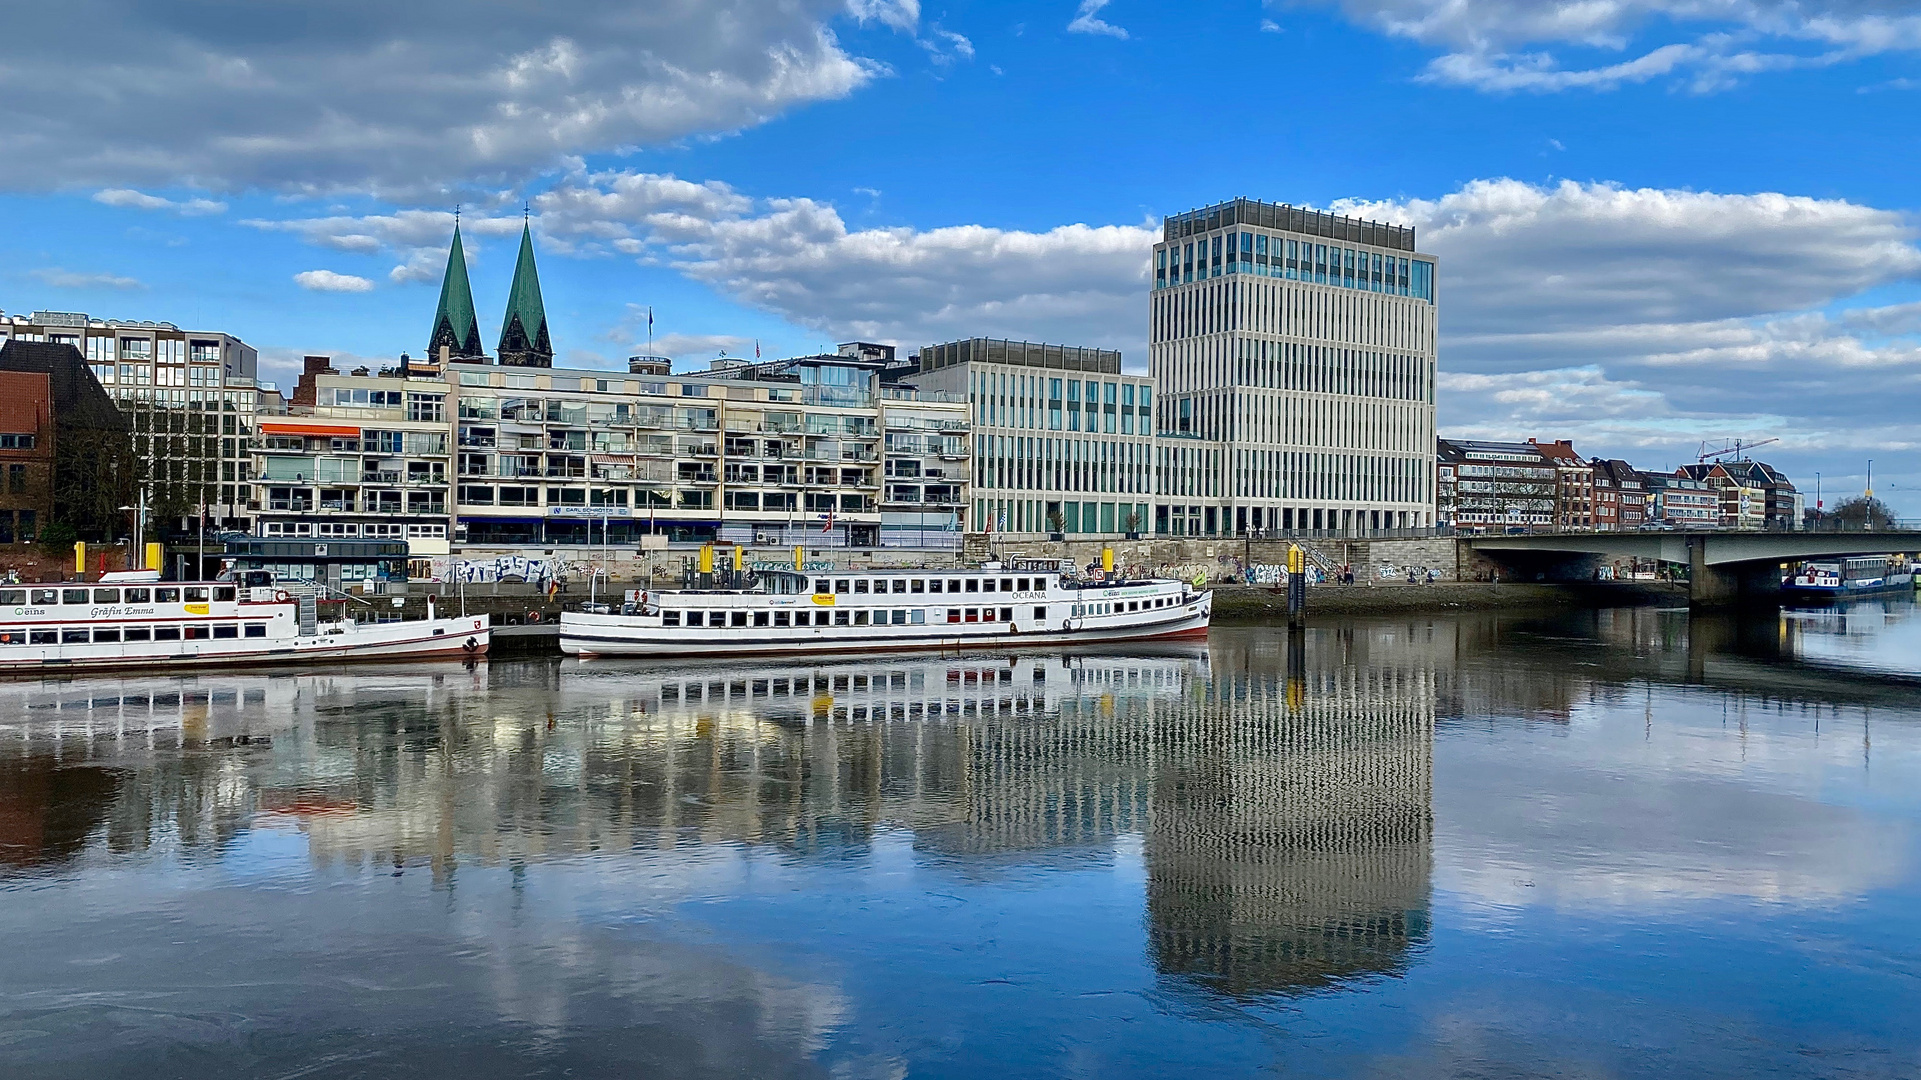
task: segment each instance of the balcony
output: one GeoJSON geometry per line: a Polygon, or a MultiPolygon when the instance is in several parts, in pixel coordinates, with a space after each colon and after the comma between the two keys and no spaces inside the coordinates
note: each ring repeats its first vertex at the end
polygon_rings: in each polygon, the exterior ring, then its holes
{"type": "Polygon", "coordinates": [[[399,470],[382,470],[363,472],[359,482],[363,484],[386,484],[397,485],[401,483],[403,475],[399,470]]]}

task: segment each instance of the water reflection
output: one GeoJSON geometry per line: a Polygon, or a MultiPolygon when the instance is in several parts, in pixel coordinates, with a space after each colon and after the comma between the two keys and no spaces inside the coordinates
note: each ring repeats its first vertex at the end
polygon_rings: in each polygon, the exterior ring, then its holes
{"type": "MultiPolygon", "coordinates": [[[[1560,947],[1565,925],[1517,931],[1536,912],[1711,928],[1704,902],[1817,910],[1912,886],[1913,815],[1886,811],[1921,774],[1911,686],[1811,664],[1826,624],[1626,611],[1357,622],[1287,631],[1219,629],[1205,646],[1110,655],[1042,654],[732,663],[521,663],[0,683],[0,929],[18,943],[0,989],[0,1062],[34,1075],[93,1075],[142,1068],[160,1046],[180,1068],[253,1073],[423,1071],[901,1076],[957,1053],[1025,1073],[1249,1071],[1278,1057],[1269,1026],[1294,1015],[1339,1032],[1341,1012],[1379,1003],[1376,1026],[1419,1048],[1548,1004],[1448,998],[1451,988],[1504,969],[1472,935],[1492,925],[1545,955],[1560,947]],[[1388,1016],[1425,1000],[1425,1035],[1388,1016]]],[[[1575,1072],[1530,1030],[1487,1046],[1447,1048],[1465,1071],[1575,1072]]],[[[1388,1052],[1353,1030],[1335,1041],[1348,1056],[1388,1052]]],[[[1557,1009],[1580,995],[1549,979],[1557,1009]]],[[[1674,1022],[1639,1012],[1636,1031],[1674,1022]]]]}

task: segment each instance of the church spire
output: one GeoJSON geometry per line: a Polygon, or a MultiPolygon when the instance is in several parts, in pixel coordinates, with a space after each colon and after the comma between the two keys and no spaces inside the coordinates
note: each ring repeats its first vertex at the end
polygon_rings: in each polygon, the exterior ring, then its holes
{"type": "Polygon", "coordinates": [[[538,367],[551,367],[553,354],[535,262],[530,226],[525,223],[498,347],[499,363],[503,365],[538,367]]]}
{"type": "Polygon", "coordinates": [[[484,358],[457,215],[456,222],[427,355],[429,361],[438,361],[444,346],[450,358],[484,358]]]}

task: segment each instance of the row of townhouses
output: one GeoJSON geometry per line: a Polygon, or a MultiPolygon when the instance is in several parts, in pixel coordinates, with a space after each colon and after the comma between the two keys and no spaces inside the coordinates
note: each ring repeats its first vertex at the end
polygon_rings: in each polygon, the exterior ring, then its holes
{"type": "Polygon", "coordinates": [[[1438,523],[1466,532],[1515,530],[1628,531],[1647,528],[1790,529],[1801,527],[1805,518],[1803,497],[1784,474],[1766,464],[1746,459],[1687,463],[1670,473],[1640,470],[1621,459],[1581,458],[1567,441],[1501,442],[1439,439],[1436,463],[1438,523]]]}

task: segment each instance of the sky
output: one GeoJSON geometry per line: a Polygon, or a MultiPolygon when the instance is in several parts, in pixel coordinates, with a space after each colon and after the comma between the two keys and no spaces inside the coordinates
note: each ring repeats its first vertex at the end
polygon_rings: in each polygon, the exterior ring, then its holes
{"type": "Polygon", "coordinates": [[[1117,0],[934,4],[916,0],[654,0],[650,3],[312,0],[74,0],[10,13],[14,41],[85,41],[84,48],[13,49],[1,57],[0,310],[70,310],[234,333],[261,350],[264,378],[289,384],[303,353],[350,365],[424,352],[457,205],[486,344],[495,342],[523,215],[533,226],[557,364],[616,368],[649,346],[693,368],[720,354],[788,356],[859,338],[904,347],[978,335],[1110,347],[1144,371],[1149,251],[1162,216],[1241,195],[1409,224],[1440,265],[1440,425],[1444,436],[1573,439],[1579,451],[1666,470],[1733,440],[1779,439],[1756,452],[1831,505],[1865,490],[1921,518],[1921,448],[1912,417],[1921,389],[1921,16],[1912,0],[1255,0],[1173,5],[1117,0]]]}

